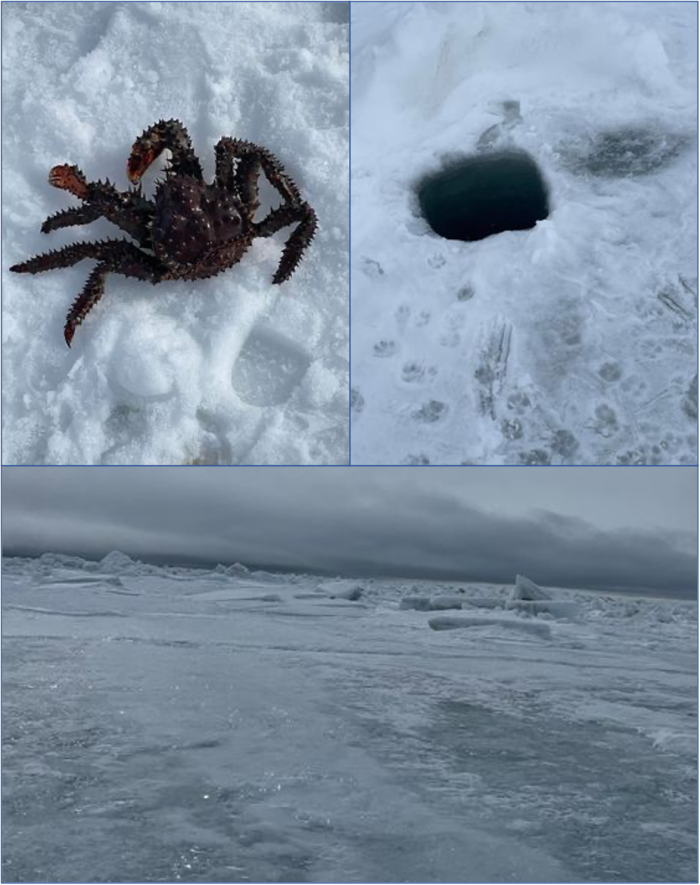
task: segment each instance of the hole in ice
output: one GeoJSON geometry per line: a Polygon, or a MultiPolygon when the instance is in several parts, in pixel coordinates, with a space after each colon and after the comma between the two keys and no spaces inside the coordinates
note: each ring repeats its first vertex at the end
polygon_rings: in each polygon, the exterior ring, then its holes
{"type": "Polygon", "coordinates": [[[466,241],[477,241],[501,232],[531,229],[540,220],[546,219],[549,214],[547,187],[538,166],[529,155],[521,151],[507,151],[465,158],[451,163],[440,171],[426,176],[417,185],[417,195],[421,213],[435,233],[445,238],[466,241]]]}

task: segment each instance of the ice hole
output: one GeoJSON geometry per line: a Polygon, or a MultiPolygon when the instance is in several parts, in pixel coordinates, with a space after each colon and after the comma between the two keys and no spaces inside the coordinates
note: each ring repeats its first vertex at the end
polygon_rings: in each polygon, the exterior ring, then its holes
{"type": "Polygon", "coordinates": [[[526,152],[511,151],[468,157],[451,163],[440,171],[426,175],[417,185],[417,194],[421,213],[435,233],[445,238],[466,241],[477,241],[501,232],[531,229],[539,221],[547,218],[549,213],[547,189],[544,179],[535,161],[526,152]]]}

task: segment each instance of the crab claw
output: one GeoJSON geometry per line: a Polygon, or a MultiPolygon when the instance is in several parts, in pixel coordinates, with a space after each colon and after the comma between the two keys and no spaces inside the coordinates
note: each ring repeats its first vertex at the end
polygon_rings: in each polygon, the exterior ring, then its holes
{"type": "Polygon", "coordinates": [[[139,182],[146,169],[152,164],[157,157],[159,152],[150,148],[142,149],[135,147],[132,151],[127,164],[127,175],[130,181],[135,184],[139,182]]]}
{"type": "Polygon", "coordinates": [[[48,180],[51,185],[57,188],[65,190],[82,199],[86,199],[88,195],[88,188],[87,183],[83,174],[77,166],[71,166],[66,164],[62,164],[52,168],[49,173],[48,180]]]}

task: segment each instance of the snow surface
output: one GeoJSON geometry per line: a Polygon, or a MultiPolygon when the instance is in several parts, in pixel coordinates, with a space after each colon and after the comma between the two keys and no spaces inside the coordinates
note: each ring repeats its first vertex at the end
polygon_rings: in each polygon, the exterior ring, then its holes
{"type": "Polygon", "coordinates": [[[697,463],[697,125],[696,102],[697,4],[688,3],[354,3],[352,9],[352,463],[642,464],[697,463]],[[532,230],[499,234],[471,244],[436,237],[419,215],[414,190],[421,177],[457,157],[504,147],[528,152],[541,167],[550,189],[551,215],[532,230]]]}
{"type": "MultiPolygon", "coordinates": [[[[3,357],[3,463],[94,464],[189,463],[332,464],[348,462],[348,292],[349,210],[348,3],[312,3],[85,3],[4,4],[3,9],[3,357]],[[48,169],[64,161],[79,165],[90,179],[106,178],[126,188],[125,164],[134,139],[154,121],[178,117],[188,129],[207,176],[214,176],[214,145],[223,134],[256,141],[276,153],[319,216],[320,230],[296,274],[281,287],[270,284],[289,228],[269,240],[256,242],[240,264],[213,280],[150,285],[110,274],[105,295],[77,332],[70,351],[62,339],[64,317],[88,275],[90,263],[34,276],[9,274],[7,267],[32,255],[75,242],[123,235],[106,221],[44,235],[38,230],[45,217],[77,201],[47,184],[48,169]]],[[[263,192],[263,210],[276,202],[271,188],[263,192]]],[[[152,191],[157,169],[143,179],[146,192],[152,191]]]]}
{"type": "MultiPolygon", "coordinates": [[[[328,599],[327,581],[305,575],[276,575],[222,567],[209,571],[144,565],[116,552],[98,564],[63,555],[3,560],[3,728],[4,748],[3,881],[274,882],[685,882],[696,881],[697,611],[695,603],[552,589],[553,598],[576,602],[583,614],[575,624],[511,612],[470,612],[468,629],[430,629],[431,613],[400,608],[403,598],[455,595],[505,604],[513,587],[362,579],[362,601],[328,599]]],[[[457,627],[458,614],[438,618],[457,627]]]]}

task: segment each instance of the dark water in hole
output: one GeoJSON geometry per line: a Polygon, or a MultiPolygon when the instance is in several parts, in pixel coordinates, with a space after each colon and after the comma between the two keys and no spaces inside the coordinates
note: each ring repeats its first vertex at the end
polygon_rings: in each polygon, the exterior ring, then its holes
{"type": "Polygon", "coordinates": [[[445,238],[467,241],[476,241],[501,232],[534,228],[537,221],[547,218],[549,213],[547,190],[542,174],[534,161],[524,152],[509,152],[467,158],[423,179],[418,186],[417,193],[421,212],[435,233],[445,238]]]}

